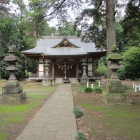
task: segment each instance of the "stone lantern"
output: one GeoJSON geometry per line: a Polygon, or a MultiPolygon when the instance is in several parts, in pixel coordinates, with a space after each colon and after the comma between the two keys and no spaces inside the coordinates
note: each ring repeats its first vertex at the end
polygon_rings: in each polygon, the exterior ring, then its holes
{"type": "Polygon", "coordinates": [[[50,61],[51,60],[47,59],[45,61],[44,67],[45,65],[45,75],[43,80],[42,81],[42,85],[46,86],[50,86],[51,85],[51,81],[49,75],[49,65],[50,61]]]}
{"type": "Polygon", "coordinates": [[[19,83],[19,82],[16,77],[15,74],[16,71],[18,71],[18,68],[16,66],[16,62],[21,60],[18,59],[20,58],[14,55],[14,47],[16,46],[10,46],[9,49],[9,55],[7,56],[5,56],[4,61],[8,62],[9,64],[9,65],[6,69],[8,72],[9,70],[10,75],[8,80],[2,90],[2,102],[14,104],[20,103],[22,100],[26,99],[26,97],[25,93],[22,92],[22,88],[19,83]]]}
{"type": "Polygon", "coordinates": [[[110,64],[109,68],[111,71],[111,77],[112,78],[108,79],[108,84],[106,88],[106,92],[107,91],[104,95],[103,93],[103,99],[104,97],[105,104],[121,104],[128,103],[128,99],[126,94],[125,93],[125,87],[122,86],[121,81],[121,79],[120,81],[117,74],[117,70],[121,68],[119,62],[121,59],[122,61],[122,58],[120,54],[116,52],[118,51],[116,49],[115,47],[112,51],[112,52],[107,58],[107,60],[111,62],[111,66],[110,64]]]}
{"type": "Polygon", "coordinates": [[[86,84],[89,80],[86,72],[87,66],[86,60],[83,60],[82,67],[83,65],[83,73],[81,79],[81,83],[82,85],[86,85],[86,84]]]}

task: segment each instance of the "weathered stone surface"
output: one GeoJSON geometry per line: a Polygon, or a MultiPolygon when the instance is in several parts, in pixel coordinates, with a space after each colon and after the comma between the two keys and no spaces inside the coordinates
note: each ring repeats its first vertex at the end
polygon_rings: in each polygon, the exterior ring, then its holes
{"type": "Polygon", "coordinates": [[[108,82],[108,86],[107,84],[106,91],[109,93],[125,93],[125,89],[122,85],[120,80],[118,79],[109,79],[108,82]]]}
{"type": "Polygon", "coordinates": [[[109,79],[108,82],[108,84],[106,88],[106,92],[103,93],[103,100],[106,105],[121,104],[129,104],[129,100],[128,100],[129,98],[127,94],[125,92],[125,87],[123,87],[120,80],[118,79],[109,79]]]}
{"type": "Polygon", "coordinates": [[[43,80],[42,81],[42,85],[45,86],[50,86],[51,84],[51,79],[50,81],[48,70],[49,70],[49,66],[48,62],[50,62],[50,60],[48,59],[46,59],[45,64],[45,76],[43,80]]]}
{"type": "Polygon", "coordinates": [[[9,49],[9,53],[11,53],[7,56],[5,56],[4,60],[8,62],[9,62],[9,66],[5,69],[8,70],[10,73],[10,75],[8,80],[5,85],[6,86],[2,88],[2,103],[13,104],[19,104],[24,100],[26,99],[26,93],[22,93],[22,88],[19,83],[19,82],[16,77],[15,74],[15,72],[19,69],[16,66],[16,62],[19,61],[19,57],[15,56],[14,54],[14,50],[15,46],[10,46],[9,49]]]}
{"type": "Polygon", "coordinates": [[[122,60],[122,58],[120,54],[118,53],[114,53],[110,54],[107,58],[107,60],[122,60]]]}
{"type": "Polygon", "coordinates": [[[88,77],[84,77],[86,78],[82,77],[80,83],[82,85],[86,85],[88,83],[86,82],[90,82],[89,81],[88,77]]]}
{"type": "Polygon", "coordinates": [[[126,104],[130,105],[129,98],[127,94],[123,93],[103,93],[103,97],[102,95],[104,103],[107,105],[122,104],[126,104]]]}
{"type": "Polygon", "coordinates": [[[64,85],[59,85],[58,87],[44,105],[41,109],[36,115],[29,123],[25,128],[22,133],[18,136],[16,140],[74,140],[76,139],[77,131],[76,125],[75,116],[73,113],[73,109],[74,105],[73,100],[71,88],[71,85],[69,84],[62,84],[64,85]]]}
{"type": "Polygon", "coordinates": [[[106,87],[106,93],[103,94],[103,100],[105,104],[129,104],[128,100],[128,96],[125,93],[125,87],[122,86],[121,82],[118,77],[117,72],[118,69],[121,68],[119,64],[119,61],[123,59],[122,58],[120,54],[118,53],[117,52],[116,48],[114,48],[113,50],[112,48],[112,52],[107,58],[107,60],[111,61],[111,66],[110,64],[109,68],[111,71],[111,79],[108,80],[108,85],[106,87]]]}
{"type": "Polygon", "coordinates": [[[20,104],[22,104],[20,103],[26,99],[26,93],[21,93],[19,94],[2,94],[2,98],[1,103],[6,104],[13,105],[17,104],[15,105],[20,104]]]}
{"type": "Polygon", "coordinates": [[[107,86],[107,91],[110,93],[125,93],[125,88],[122,86],[107,86]]]}
{"type": "Polygon", "coordinates": [[[15,80],[9,80],[9,82],[8,80],[5,86],[5,87],[2,88],[3,92],[1,93],[6,94],[17,94],[22,93],[22,88],[19,84],[19,81],[15,80]]]}
{"type": "Polygon", "coordinates": [[[45,86],[50,86],[51,84],[51,82],[49,78],[44,78],[42,81],[42,85],[45,86]]]}

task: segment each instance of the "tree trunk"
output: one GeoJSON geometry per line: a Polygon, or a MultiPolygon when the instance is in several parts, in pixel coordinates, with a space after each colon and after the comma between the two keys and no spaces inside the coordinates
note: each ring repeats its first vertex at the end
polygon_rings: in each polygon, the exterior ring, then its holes
{"type": "MultiPolygon", "coordinates": [[[[108,56],[111,52],[113,46],[116,46],[116,40],[115,25],[115,0],[106,0],[106,27],[107,43],[107,54],[108,56]]],[[[108,78],[110,78],[111,74],[110,70],[109,69],[110,63],[109,61],[107,65],[108,69],[108,78]]]]}

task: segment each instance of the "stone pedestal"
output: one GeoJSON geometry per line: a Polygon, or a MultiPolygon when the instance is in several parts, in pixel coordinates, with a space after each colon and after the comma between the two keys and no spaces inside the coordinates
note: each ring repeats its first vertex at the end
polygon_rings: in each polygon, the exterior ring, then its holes
{"type": "Polygon", "coordinates": [[[109,79],[108,82],[108,84],[106,88],[106,91],[110,93],[125,93],[125,87],[123,87],[120,80],[118,79],[109,79]]]}
{"type": "Polygon", "coordinates": [[[18,94],[2,94],[2,101],[1,101],[3,104],[16,105],[23,103],[26,99],[26,93],[20,93],[18,94]]]}
{"type": "Polygon", "coordinates": [[[82,77],[80,83],[80,84],[85,86],[87,83],[88,81],[89,83],[89,79],[85,77],[86,78],[82,77]]]}
{"type": "Polygon", "coordinates": [[[125,87],[123,87],[120,80],[118,79],[109,79],[108,82],[108,84],[106,88],[106,92],[103,93],[103,100],[106,105],[122,104],[130,104],[129,101],[128,95],[125,93],[125,87]]]}
{"type": "Polygon", "coordinates": [[[42,85],[45,86],[50,86],[51,84],[51,82],[49,78],[44,78],[42,81],[42,85]]]}
{"type": "Polygon", "coordinates": [[[127,95],[124,93],[103,93],[103,96],[102,97],[105,104],[106,105],[114,105],[119,104],[122,105],[120,104],[130,105],[129,99],[128,95],[127,95]]]}
{"type": "Polygon", "coordinates": [[[9,80],[9,82],[8,80],[6,84],[4,88],[3,86],[3,92],[1,93],[6,94],[17,94],[22,93],[22,88],[19,84],[19,81],[16,80],[12,81],[14,80],[9,80]]]}

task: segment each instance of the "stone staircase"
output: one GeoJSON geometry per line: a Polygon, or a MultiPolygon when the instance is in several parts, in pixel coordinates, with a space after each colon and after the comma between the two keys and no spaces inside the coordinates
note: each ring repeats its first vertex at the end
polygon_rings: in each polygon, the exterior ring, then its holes
{"type": "MultiPolygon", "coordinates": [[[[60,84],[64,83],[63,78],[56,78],[55,80],[55,84],[60,84]]],[[[70,83],[75,84],[79,84],[79,83],[77,79],[78,78],[69,78],[70,82],[70,83]]]]}

